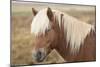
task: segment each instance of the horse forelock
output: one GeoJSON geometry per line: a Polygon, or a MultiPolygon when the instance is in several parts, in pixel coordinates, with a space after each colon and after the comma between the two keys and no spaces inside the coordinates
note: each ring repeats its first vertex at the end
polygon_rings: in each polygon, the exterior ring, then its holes
{"type": "Polygon", "coordinates": [[[36,37],[37,36],[42,34],[46,34],[45,33],[46,30],[52,28],[50,26],[50,22],[47,16],[47,8],[44,9],[39,11],[38,13],[34,18],[31,25],[31,33],[34,33],[36,37]]]}

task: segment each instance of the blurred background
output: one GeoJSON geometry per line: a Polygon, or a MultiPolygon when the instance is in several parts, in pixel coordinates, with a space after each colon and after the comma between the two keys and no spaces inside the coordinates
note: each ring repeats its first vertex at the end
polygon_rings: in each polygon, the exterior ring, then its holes
{"type": "MultiPolygon", "coordinates": [[[[90,24],[94,25],[96,23],[95,18],[96,17],[95,13],[96,15],[95,10],[95,6],[75,5],[59,4],[47,3],[31,2],[26,2],[12,1],[11,12],[11,18],[12,22],[11,23],[11,44],[12,42],[11,47],[11,64],[19,64],[17,65],[22,64],[22,65],[31,64],[32,62],[32,60],[31,51],[34,46],[34,35],[31,35],[30,32],[30,27],[32,26],[30,26],[32,22],[32,20],[34,17],[32,13],[32,7],[36,9],[38,11],[42,9],[42,8],[49,7],[53,9],[59,10],[68,14],[72,16],[77,18],[78,19],[90,24]]],[[[51,58],[50,60],[52,60],[51,58]]]]}

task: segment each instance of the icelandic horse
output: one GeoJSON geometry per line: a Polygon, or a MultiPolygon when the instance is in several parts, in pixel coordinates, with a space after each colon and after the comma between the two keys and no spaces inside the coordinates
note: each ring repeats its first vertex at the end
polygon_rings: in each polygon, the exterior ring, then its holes
{"type": "Polygon", "coordinates": [[[42,62],[49,53],[54,49],[56,49],[59,53],[66,61],[67,62],[72,62],[89,61],[95,61],[96,59],[96,39],[95,26],[84,22],[75,18],[76,17],[71,16],[66,13],[56,10],[52,10],[52,9],[48,7],[49,8],[45,8],[39,11],[36,11],[33,7],[32,10],[34,16],[31,26],[31,34],[34,34],[35,38],[33,39],[35,39],[35,43],[32,51],[32,56],[34,60],[38,62],[42,62]]]}

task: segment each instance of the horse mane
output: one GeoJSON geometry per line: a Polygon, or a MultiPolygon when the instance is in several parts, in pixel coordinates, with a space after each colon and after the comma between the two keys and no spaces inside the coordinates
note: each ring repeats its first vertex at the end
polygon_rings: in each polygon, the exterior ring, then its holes
{"type": "Polygon", "coordinates": [[[70,45],[70,50],[72,54],[74,54],[78,53],[81,45],[83,45],[84,41],[87,36],[87,34],[88,36],[90,32],[95,30],[94,27],[94,25],[89,24],[85,22],[79,20],[74,17],[71,16],[62,12],[58,11],[57,10],[55,14],[57,15],[56,18],[57,16],[59,21],[59,25],[61,28],[61,21],[60,23],[61,20],[60,18],[62,13],[64,16],[63,15],[63,20],[64,24],[63,22],[64,26],[64,34],[66,38],[66,43],[67,41],[66,47],[69,43],[70,45]]]}
{"type": "MultiPolygon", "coordinates": [[[[94,30],[94,26],[87,23],[81,21],[77,19],[76,18],[69,15],[65,13],[55,10],[53,10],[54,13],[58,21],[59,25],[60,28],[61,26],[61,22],[59,21],[61,21],[60,17],[61,19],[61,14],[63,14],[63,18],[62,18],[64,22],[64,34],[66,38],[67,44],[66,43],[66,47],[69,42],[70,45],[70,50],[72,54],[77,54],[75,53],[79,52],[80,47],[84,42],[85,39],[87,35],[90,35],[88,34],[92,31],[90,30],[94,30]]],[[[46,13],[47,9],[48,8],[41,10],[38,14],[38,16],[37,14],[33,21],[31,27],[31,33],[34,33],[36,37],[37,36],[40,34],[45,34],[45,31],[48,29],[50,29],[50,25],[49,22],[50,22],[48,18],[46,13]]]]}

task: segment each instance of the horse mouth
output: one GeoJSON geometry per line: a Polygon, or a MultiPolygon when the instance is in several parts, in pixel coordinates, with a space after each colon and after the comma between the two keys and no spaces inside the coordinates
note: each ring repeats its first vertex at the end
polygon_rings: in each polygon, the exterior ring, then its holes
{"type": "Polygon", "coordinates": [[[46,57],[43,57],[39,59],[36,59],[37,62],[43,62],[45,58],[46,57]]]}
{"type": "Polygon", "coordinates": [[[36,55],[32,55],[32,60],[35,62],[33,63],[37,62],[35,63],[42,62],[43,62],[45,58],[46,57],[38,57],[38,59],[36,55]]]}

